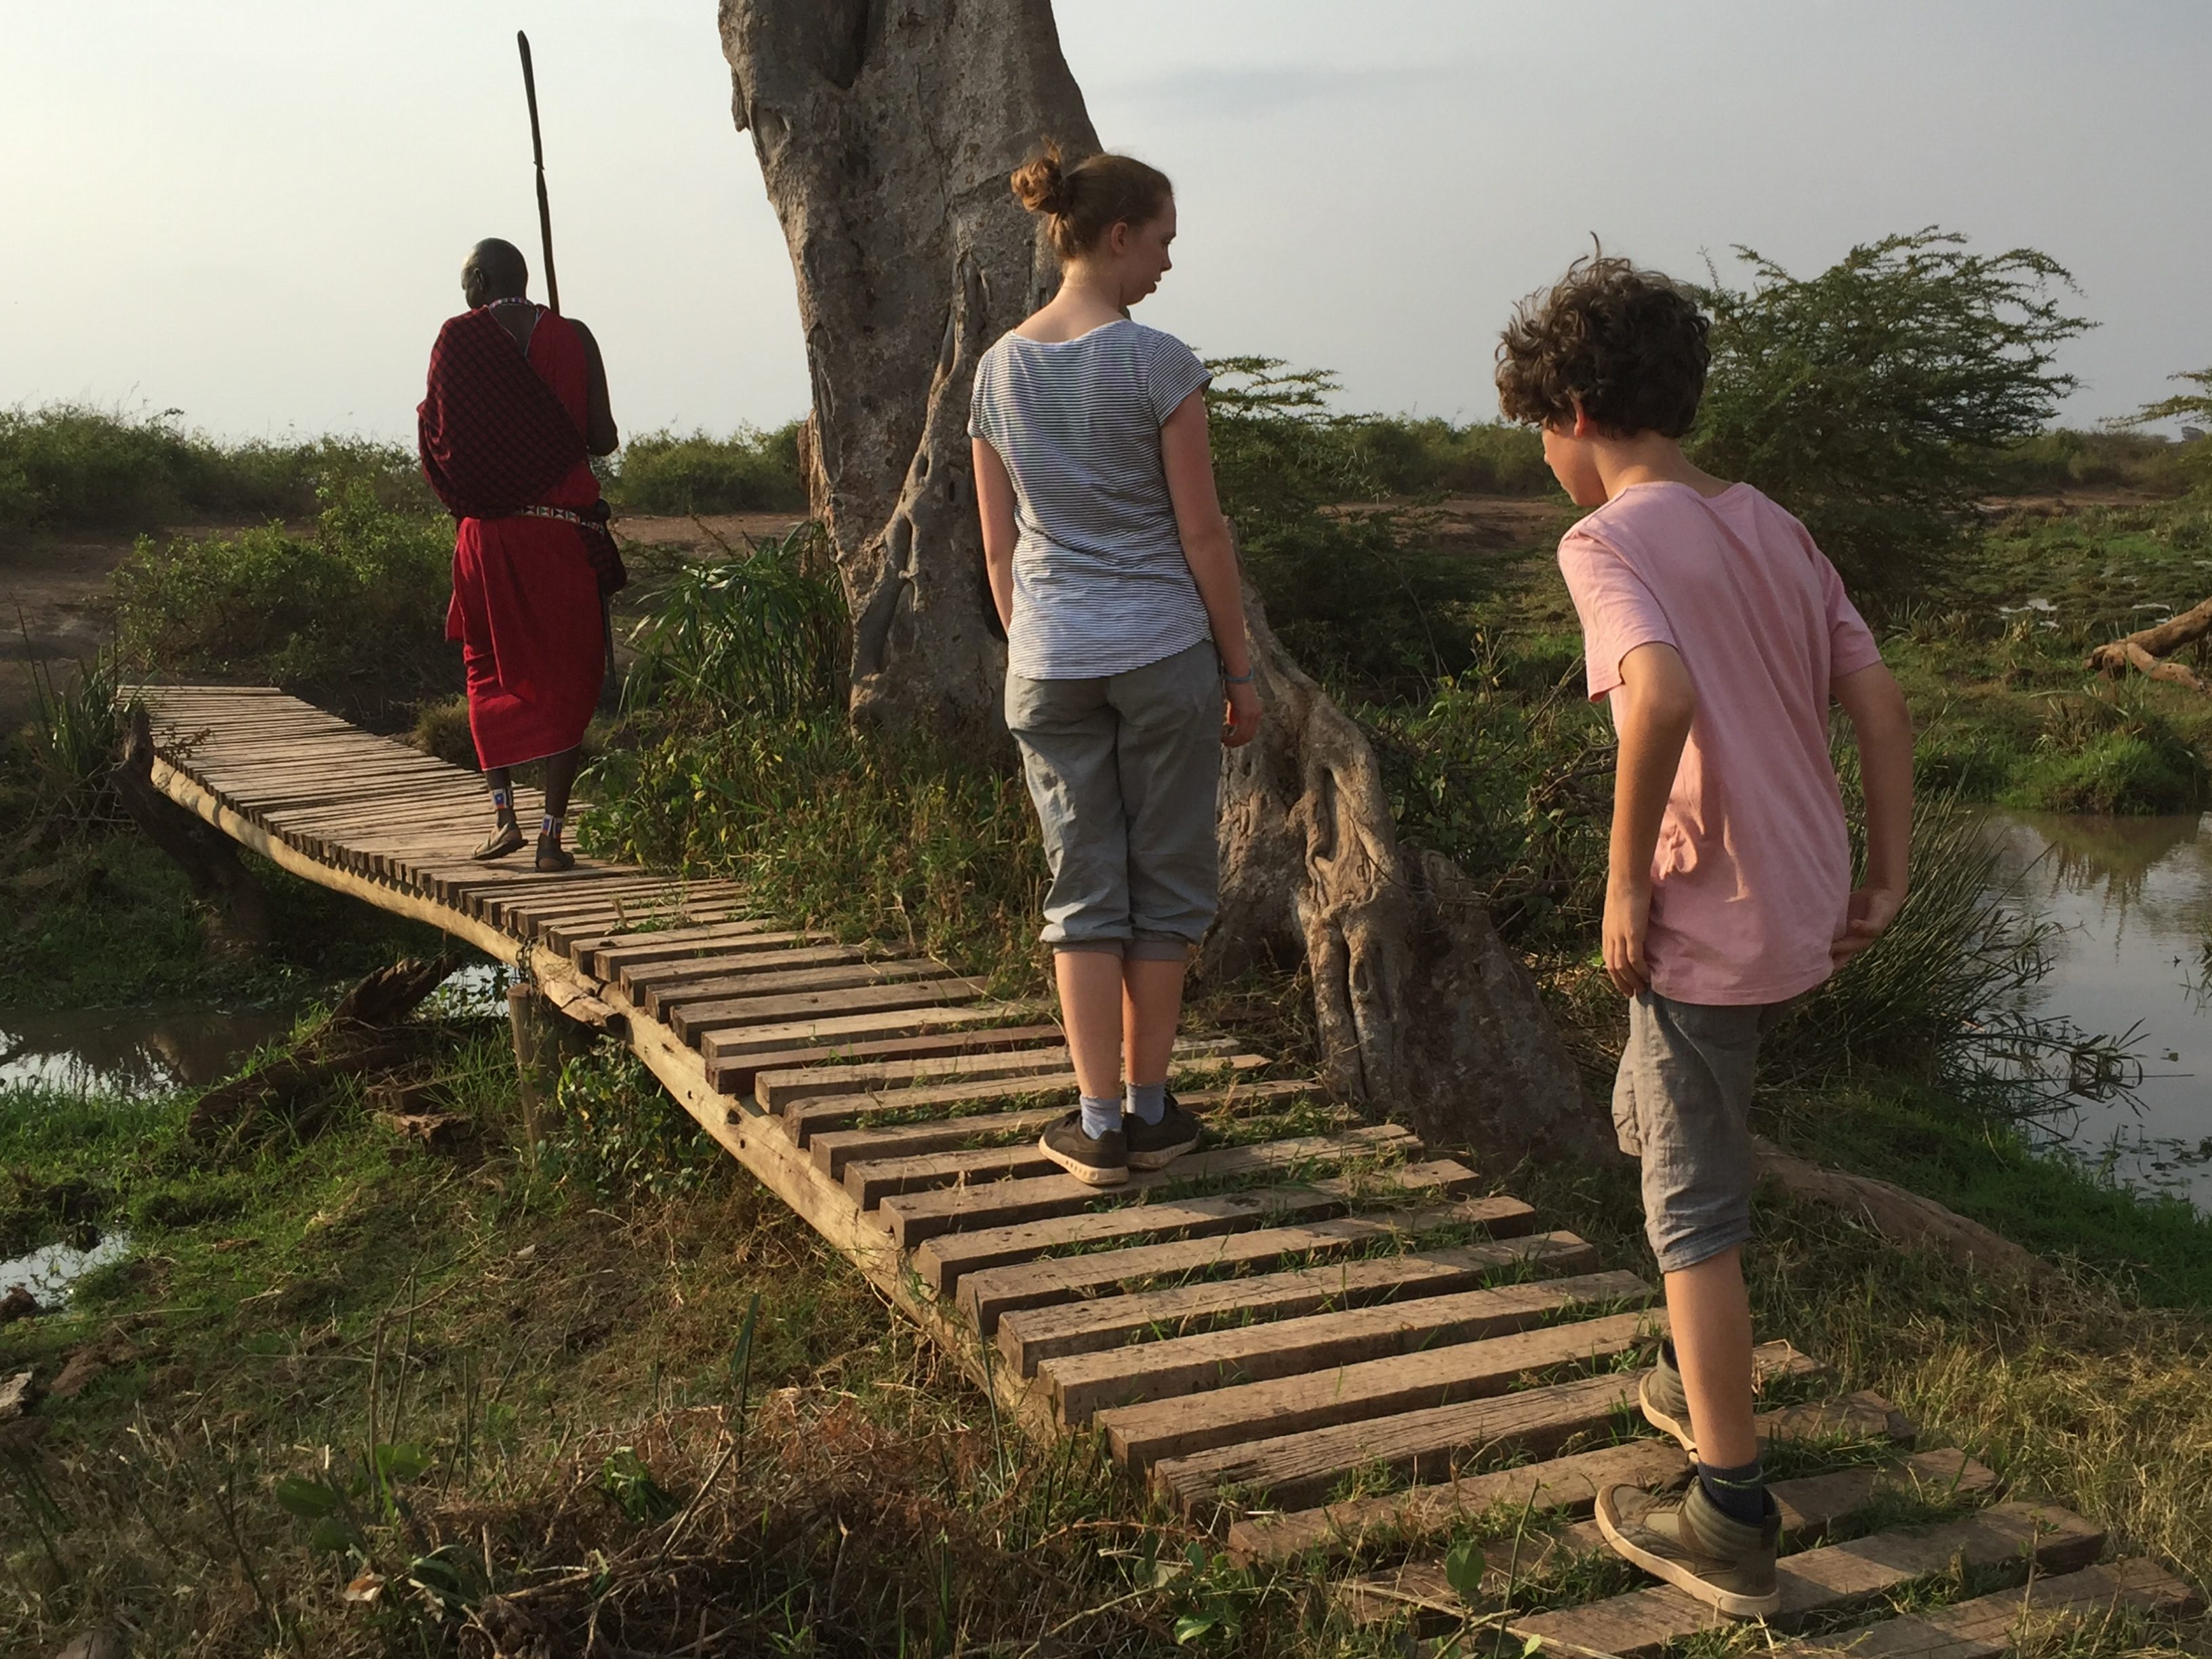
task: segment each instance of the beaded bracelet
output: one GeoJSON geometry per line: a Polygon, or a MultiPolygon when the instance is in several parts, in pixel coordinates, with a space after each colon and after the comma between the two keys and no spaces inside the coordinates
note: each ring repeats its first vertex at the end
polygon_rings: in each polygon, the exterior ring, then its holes
{"type": "Polygon", "coordinates": [[[1220,678],[1224,684],[1232,685],[1249,684],[1253,683],[1255,678],[1255,671],[1248,671],[1244,675],[1234,676],[1224,672],[1220,678]]]}

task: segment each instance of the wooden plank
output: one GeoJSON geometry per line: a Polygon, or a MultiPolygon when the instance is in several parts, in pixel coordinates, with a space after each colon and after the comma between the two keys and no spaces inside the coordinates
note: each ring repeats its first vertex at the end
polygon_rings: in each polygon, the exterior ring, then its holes
{"type": "MultiPolygon", "coordinates": [[[[1822,1539],[1833,1527],[1862,1513],[1884,1492],[1930,1491],[1963,1498],[1985,1498],[2002,1485],[1993,1472],[1954,1449],[1911,1454],[1904,1458],[1773,1483],[1769,1489],[1782,1515],[1784,1551],[1800,1550],[1822,1539]]],[[[1481,1594],[1510,1603],[1521,1586],[1566,1569],[1577,1558],[1607,1553],[1610,1548],[1595,1522],[1585,1520],[1550,1532],[1540,1529],[1482,1547],[1481,1594]]],[[[1442,1561],[1430,1559],[1352,1581],[1339,1591],[1355,1623],[1373,1624],[1404,1616],[1409,1607],[1462,1618],[1468,1610],[1452,1588],[1442,1561]]],[[[1686,1481],[1690,1466],[1677,1456],[1676,1478],[1686,1481]]]]}
{"type": "Polygon", "coordinates": [[[769,1025],[706,1032],[698,1046],[718,1086],[734,1091],[748,1091],[759,1060],[787,1066],[793,1052],[860,1053],[884,1039],[919,1037],[953,1030],[987,1033],[994,1028],[1026,1025],[1054,1012],[1054,1004],[1040,1000],[983,1002],[967,1007],[911,1008],[788,1021],[769,1025]]]}
{"type": "Polygon", "coordinates": [[[621,985],[627,994],[640,1001],[668,987],[696,980],[864,961],[872,955],[866,948],[836,944],[824,934],[791,930],[762,930],[746,936],[687,946],[666,947],[641,957],[624,952],[604,952],[612,963],[601,975],[621,985]]]}
{"type": "Polygon", "coordinates": [[[836,989],[733,998],[706,1003],[679,1005],[669,1010],[664,1020],[680,1040],[698,1047],[708,1034],[723,1036],[748,1027],[777,1028],[807,1021],[821,1022],[852,1015],[907,1011],[967,1002],[987,994],[988,981],[975,977],[953,977],[836,989]]]}
{"type": "MultiPolygon", "coordinates": [[[[1048,1358],[1038,1370],[1064,1423],[1073,1426],[1103,1412],[1118,1451],[1146,1462],[1252,1436],[1219,1431],[1224,1425],[1265,1426],[1276,1411],[1291,1416],[1306,1408],[1314,1387],[1331,1398],[1361,1402],[1352,1414],[1376,1415],[1446,1402],[1446,1398],[1418,1399],[1435,1388],[1451,1398],[1496,1391],[1474,1383],[1508,1365],[1499,1386],[1524,1370],[1597,1353],[1572,1338],[1557,1359],[1524,1357],[1551,1349],[1544,1344],[1492,1343],[1585,1304],[1650,1298],[1653,1287],[1632,1272],[1613,1271],[1453,1291],[1351,1309],[1341,1309],[1048,1358]],[[1401,1393],[1409,1395],[1406,1405],[1379,1403],[1401,1393]],[[1430,1380],[1426,1361],[1447,1360],[1430,1380]],[[1387,1376],[1369,1365],[1379,1361],[1390,1370],[1387,1376]]],[[[1618,1353],[1641,1334],[1663,1334],[1663,1320],[1638,1310],[1620,1316],[1553,1324],[1540,1335],[1579,1332],[1618,1353]]]]}
{"type": "Polygon", "coordinates": [[[2078,1623],[2116,1609],[2167,1619],[2191,1618],[2204,1610],[2203,1595],[2154,1560],[2137,1558],[2034,1577],[2024,1586],[1848,1631],[1781,1645],[1772,1650],[1773,1659],[1996,1659],[2029,1644],[2029,1639],[2055,1620],[2078,1623]]]}
{"type": "MultiPolygon", "coordinates": [[[[1449,1159],[1389,1169],[1357,1180],[1340,1178],[1121,1207],[1114,1210],[975,1231],[933,1239],[915,1255],[915,1267],[933,1291],[951,1294],[973,1273],[1055,1256],[1054,1268],[1073,1277],[1081,1271],[1077,1255],[1091,1253],[1109,1243],[1125,1246],[1166,1241],[1199,1241],[1218,1235],[1278,1229],[1290,1224],[1340,1215],[1384,1194],[1431,1198],[1462,1195],[1482,1183],[1475,1172],[1449,1159]]],[[[1534,1212],[1519,1200],[1499,1197],[1470,1200],[1470,1205],[1491,1206],[1510,1221],[1534,1212]]],[[[1037,1293],[1040,1300],[1063,1299],[1048,1288],[1037,1293]]],[[[1386,1230],[1376,1223],[1365,1223],[1371,1238],[1386,1230]]],[[[1271,1262],[1283,1252],[1269,1248],[1264,1258],[1271,1262]]],[[[1031,1305],[1011,1297],[1000,1306],[1031,1305]]]]}
{"type": "MultiPolygon", "coordinates": [[[[982,1187],[1000,1182],[1050,1175],[1060,1167],[1042,1153],[1036,1138],[1041,1130],[1072,1111],[1075,1083],[1072,1073],[1055,1091],[1061,1097],[1054,1104],[1009,1113],[981,1113],[938,1122],[932,1127],[954,1143],[954,1149],[863,1159],[848,1164],[842,1177],[847,1189],[863,1210],[875,1208],[888,1196],[954,1186],[982,1187]],[[996,1144],[962,1146],[963,1140],[988,1139],[996,1144]]],[[[1194,1091],[1179,1097],[1183,1107],[1200,1116],[1218,1108],[1233,1096],[1238,1102],[1314,1094],[1318,1085],[1288,1080],[1261,1083],[1240,1089],[1194,1091]]],[[[1172,1165],[1173,1173],[1190,1173],[1196,1153],[1187,1153],[1172,1165]]]]}
{"type": "MultiPolygon", "coordinates": [[[[762,1107],[780,1114],[795,1101],[856,1093],[886,1093],[906,1097],[915,1089],[993,1079],[1032,1071],[1066,1071],[1070,1055],[1056,1027],[1038,1027],[1039,1041],[1050,1040],[1051,1046],[1019,1052],[960,1053],[913,1059],[854,1061],[841,1066],[811,1066],[764,1073],[756,1084],[755,1095],[762,1107]]],[[[1179,1039],[1172,1050],[1178,1071],[1188,1067],[1197,1058],[1229,1055],[1240,1046],[1234,1038],[1179,1039]]]]}
{"type": "Polygon", "coordinates": [[[783,929],[775,921],[756,919],[688,928],[618,932],[580,937],[571,943],[569,953],[579,967],[603,980],[616,980],[625,966],[689,957],[696,951],[720,948],[749,938],[765,936],[781,942],[829,941],[830,935],[783,929]]]}
{"type": "Polygon", "coordinates": [[[1398,1125],[1366,1126],[1336,1135],[1304,1137],[1190,1153],[1166,1170],[1132,1172],[1122,1186],[1098,1188],[1065,1175],[994,1182],[981,1186],[902,1194],[885,1199],[878,1210],[899,1249],[908,1249],[944,1233],[975,1228],[993,1228],[1080,1212],[1100,1202],[1124,1203],[1130,1198],[1167,1185],[1205,1180],[1237,1178],[1287,1170],[1305,1164],[1340,1162],[1418,1151],[1419,1139],[1398,1125]]]}
{"type": "Polygon", "coordinates": [[[1664,1332],[1664,1314],[1642,1310],[1526,1328],[1580,1302],[1613,1299],[1650,1290],[1629,1273],[1607,1273],[1578,1279],[1456,1293],[1389,1307],[1331,1313],[1255,1328],[1286,1341],[1222,1346],[1219,1358],[1200,1345],[1237,1334],[1224,1332],[1047,1362],[1040,1370],[1068,1427],[1095,1420],[1107,1431],[1114,1455],[1139,1471],[1158,1461],[1251,1440],[1498,1395],[1532,1370],[1620,1355],[1664,1332]],[[1407,1316],[1401,1328],[1377,1326],[1371,1316],[1395,1310],[1407,1316]]]}
{"type": "MultiPolygon", "coordinates": [[[[841,1180],[855,1163],[904,1160],[959,1150],[976,1141],[1035,1134],[1069,1110],[1066,1093],[1077,1086],[1073,1072],[1005,1077],[990,1083],[951,1085],[945,1090],[915,1090],[911,1095],[936,1097],[919,1103],[924,1108],[945,1103],[971,1103],[1042,1093],[1059,1096],[1053,1104],[1008,1112],[980,1112],[834,1131],[805,1138],[811,1158],[831,1178],[841,1180]]],[[[1193,1062],[1212,1070],[1255,1070],[1272,1063],[1260,1055],[1224,1055],[1193,1062]]],[[[1188,1110],[1202,1113],[1228,1097],[1228,1090],[1187,1091],[1177,1097],[1188,1110]]],[[[878,1111],[911,1109],[898,1091],[866,1097],[878,1111]]]]}
{"type": "MultiPolygon", "coordinates": [[[[709,1044],[706,1068],[718,1090],[759,1096],[762,1079],[822,1077],[847,1068],[939,1064],[964,1066],[988,1058],[1025,1065],[1036,1045],[1049,1044],[1064,1054],[1064,1032],[1054,1024],[986,1024],[952,1029],[787,1048],[717,1060],[709,1044]]],[[[1016,1005],[1048,1014],[1054,1011],[1051,1004],[1031,1002],[1016,1005]]],[[[773,1099],[760,1100],[760,1103],[773,1108],[773,1099]]]]}
{"type": "MultiPolygon", "coordinates": [[[[949,968],[924,957],[860,959],[860,953],[835,951],[848,960],[824,962],[814,966],[781,964],[773,957],[752,963],[752,972],[733,972],[726,967],[715,978],[696,981],[680,979],[653,984],[643,998],[648,1013],[667,1021],[679,1010],[725,1006],[731,1002],[816,991],[838,992],[871,986],[911,985],[956,977],[949,968]]],[[[986,981],[970,979],[961,982],[981,988],[986,981]]]]}
{"type": "Polygon", "coordinates": [[[567,954],[582,939],[623,936],[641,938],[664,933],[671,936],[700,927],[735,925],[746,920],[751,905],[741,892],[728,896],[687,903],[680,920],[634,914],[594,921],[587,919],[548,924],[539,928],[536,936],[550,948],[567,954]]]}
{"type": "Polygon", "coordinates": [[[1227,1446],[1159,1462],[1152,1469],[1152,1487],[1187,1514],[1201,1515],[1231,1495],[1243,1506],[1264,1495],[1273,1506],[1303,1505],[1324,1499],[1332,1487],[1355,1471],[1371,1470],[1419,1480],[1447,1477],[1458,1460],[1509,1443],[1540,1455],[1553,1451],[1580,1434],[1607,1430],[1615,1412],[1632,1407],[1641,1372],[1611,1374],[1494,1398],[1478,1399],[1227,1446]]]}
{"type": "MultiPolygon", "coordinates": [[[[1232,1558],[1243,1564],[1356,1554],[1371,1543],[1387,1540],[1414,1540],[1449,1532],[1464,1522],[1500,1510],[1588,1514],[1598,1489],[1620,1483],[1659,1489],[1683,1476],[1685,1456],[1671,1440],[1641,1439],[1538,1463],[1313,1509],[1252,1516],[1232,1521],[1225,1542],[1232,1558]]],[[[1755,1421],[1763,1442],[1884,1438],[1905,1443],[1912,1437],[1911,1425],[1886,1401],[1869,1392],[1763,1413],[1755,1421]]]]}
{"type": "MultiPolygon", "coordinates": [[[[2005,1503],[1957,1521],[1880,1534],[1786,1557],[1777,1565],[1782,1602],[1768,1625],[1785,1630],[1813,1616],[1860,1607],[1914,1579],[1948,1570],[1957,1561],[1969,1567],[1990,1567],[2027,1558],[2045,1572],[2070,1572],[2094,1562],[2106,1539],[2101,1528],[2054,1505],[2005,1503]]],[[[1730,1621],[1672,1586],[1661,1586],[1572,1608],[1523,1617],[1508,1626],[1514,1638],[1547,1639],[1567,1652],[1592,1649],[1627,1659],[1643,1659],[1730,1621]]]]}
{"type": "MultiPolygon", "coordinates": [[[[1340,1308],[1369,1306],[1486,1286],[1508,1270],[1579,1273],[1596,1267],[1597,1251],[1571,1232],[1552,1233],[1347,1260],[1277,1272],[1228,1278],[1207,1278],[1123,1294],[1090,1295],[1045,1305],[1022,1306],[997,1318],[995,1335],[1001,1352],[1022,1376],[1030,1376],[1044,1360],[1117,1348],[1132,1342],[1194,1334],[1224,1321],[1285,1319],[1340,1308]]],[[[988,1293],[993,1272],[966,1279],[962,1303],[988,1293]]],[[[1035,1273],[1033,1267],[995,1270],[1008,1276],[1035,1273]]],[[[1153,1251],[1189,1250],[1189,1245],[1148,1247],[1153,1251]]],[[[1104,1252],[1092,1257],[1102,1261],[1132,1252],[1104,1252]]],[[[1318,1228],[1281,1230],[1313,1236],[1318,1228]]],[[[1198,1270],[1215,1265],[1201,1255],[1198,1270]]],[[[1299,1255],[1320,1254],[1309,1246],[1299,1255]]],[[[1111,1291],[1112,1281],[1094,1287],[1111,1291]]],[[[1450,1215],[1449,1209],[1423,1213],[1450,1215]]]]}
{"type": "MultiPolygon", "coordinates": [[[[1077,1086],[1076,1074],[1063,1064],[1050,1069],[1027,1071],[1004,1069],[995,1077],[964,1082],[811,1097],[788,1103],[781,1113],[784,1123],[796,1143],[811,1146],[817,1132],[856,1130],[871,1115],[892,1111],[917,1114],[925,1109],[1049,1094],[1064,1096],[1077,1086]]],[[[1170,1080],[1179,1081],[1199,1071],[1226,1069],[1233,1073],[1261,1069],[1270,1062],[1263,1056],[1214,1054],[1173,1057],[1170,1080]]],[[[1308,1080],[1285,1084],[1249,1083],[1236,1096],[1240,1098],[1255,1090],[1273,1091],[1254,1097],[1265,1098],[1286,1094],[1323,1094],[1322,1085],[1308,1080]]],[[[1193,1109],[1228,1100],[1231,1091],[1218,1090],[1178,1094],[1179,1100],[1193,1109]]]]}

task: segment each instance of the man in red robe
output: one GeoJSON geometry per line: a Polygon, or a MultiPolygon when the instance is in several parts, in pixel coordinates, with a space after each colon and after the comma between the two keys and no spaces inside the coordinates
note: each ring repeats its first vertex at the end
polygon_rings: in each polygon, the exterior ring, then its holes
{"type": "Polygon", "coordinates": [[[599,698],[607,653],[604,598],[623,581],[591,456],[611,453],[618,444],[600,351],[585,326],[528,301],[526,262],[509,242],[487,239],[468,253],[461,279],[468,311],[443,325],[431,357],[427,397],[418,410],[418,433],[424,473],[458,523],[447,636],[462,642],[472,736],[491,790],[495,829],[471,856],[484,861],[507,856],[525,844],[514,805],[510,769],[532,760],[545,762],[544,809],[535,853],[538,871],[567,871],[575,862],[561,841],[584,732],[599,698]]]}

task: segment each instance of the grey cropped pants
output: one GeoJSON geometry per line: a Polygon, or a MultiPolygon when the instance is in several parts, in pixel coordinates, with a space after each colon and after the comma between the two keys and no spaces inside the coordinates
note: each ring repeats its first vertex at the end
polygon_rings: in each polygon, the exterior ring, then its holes
{"type": "Polygon", "coordinates": [[[1218,907],[1217,819],[1223,698],[1214,646],[1207,640],[1173,655],[1109,678],[1034,680],[1009,673],[1005,696],[1006,720],[1021,750],[1026,781],[1039,817],[1051,874],[1041,938],[1057,950],[1107,951],[1140,959],[1182,959],[1203,936],[1218,907]]]}

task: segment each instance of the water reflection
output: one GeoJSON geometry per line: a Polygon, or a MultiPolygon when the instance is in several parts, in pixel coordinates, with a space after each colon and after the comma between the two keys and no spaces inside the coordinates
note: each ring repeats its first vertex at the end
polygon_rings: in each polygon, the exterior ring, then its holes
{"type": "Polygon", "coordinates": [[[129,1008],[40,1012],[0,1009],[0,1086],[29,1084],[79,1093],[135,1096],[209,1084],[226,1076],[252,1048],[284,1036],[293,1018],[289,1012],[254,1008],[232,1010],[181,1001],[129,1008]]]}
{"type": "Polygon", "coordinates": [[[58,1243],[38,1248],[26,1255],[0,1263],[0,1295],[17,1285],[27,1290],[42,1309],[51,1309],[61,1303],[75,1283],[91,1269],[120,1259],[129,1249],[129,1237],[117,1231],[105,1236],[88,1249],[58,1243]]]}
{"type": "Polygon", "coordinates": [[[2212,939],[2212,820],[2192,816],[2124,818],[2039,814],[1995,814],[1990,821],[2000,850],[2002,875],[2021,898],[2063,930],[2051,940],[2051,971],[2037,988],[2037,1012],[2068,1018],[2084,1030],[2115,1034],[2140,1024],[2137,1048],[2146,1072],[2136,1103],[2085,1108],[2058,1126],[2078,1152],[2112,1158],[2116,1175],[2134,1186],[2181,1194],[2212,1211],[2212,1017],[2205,979],[2207,941],[2212,939]]]}

